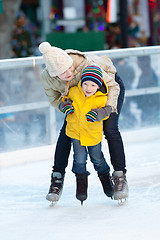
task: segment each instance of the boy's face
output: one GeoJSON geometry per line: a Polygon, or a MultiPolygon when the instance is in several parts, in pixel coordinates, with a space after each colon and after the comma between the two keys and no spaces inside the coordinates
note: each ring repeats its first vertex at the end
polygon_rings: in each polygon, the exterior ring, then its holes
{"type": "Polygon", "coordinates": [[[89,97],[96,93],[99,88],[97,84],[92,81],[86,81],[82,83],[82,89],[84,93],[87,97],[89,97]]]}

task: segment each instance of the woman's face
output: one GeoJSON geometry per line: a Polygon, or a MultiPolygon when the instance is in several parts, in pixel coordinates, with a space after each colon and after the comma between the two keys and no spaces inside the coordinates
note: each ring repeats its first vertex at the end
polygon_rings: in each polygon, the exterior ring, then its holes
{"type": "Polygon", "coordinates": [[[73,79],[73,75],[74,69],[73,64],[70,68],[60,75],[58,76],[61,80],[68,81],[72,80],[73,79]]]}

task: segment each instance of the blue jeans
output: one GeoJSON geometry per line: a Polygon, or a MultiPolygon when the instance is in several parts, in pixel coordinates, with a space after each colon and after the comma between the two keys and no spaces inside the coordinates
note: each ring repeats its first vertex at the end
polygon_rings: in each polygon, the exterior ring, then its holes
{"type": "Polygon", "coordinates": [[[101,150],[101,143],[98,144],[93,146],[86,147],[81,145],[80,141],[75,139],[71,139],[72,143],[73,143],[74,159],[73,163],[72,172],[76,174],[82,174],[87,172],[86,166],[87,162],[87,155],[89,154],[92,164],[93,162],[94,168],[99,174],[104,174],[110,172],[110,168],[105,159],[102,151],[101,150]]]}
{"type": "MultiPolygon", "coordinates": [[[[126,172],[125,165],[125,157],[123,143],[118,127],[118,122],[119,116],[123,103],[124,98],[125,90],[123,83],[123,82],[120,77],[116,74],[115,81],[119,84],[120,88],[120,93],[119,93],[117,109],[118,109],[118,114],[114,113],[113,112],[110,116],[108,120],[103,121],[103,128],[104,134],[108,144],[111,162],[114,170],[116,171],[121,170],[125,173],[126,172]]],[[[64,121],[57,143],[55,152],[54,161],[53,171],[57,172],[61,172],[63,175],[65,172],[65,170],[68,164],[68,162],[71,146],[71,139],[65,134],[66,122],[67,121],[64,121]]]]}

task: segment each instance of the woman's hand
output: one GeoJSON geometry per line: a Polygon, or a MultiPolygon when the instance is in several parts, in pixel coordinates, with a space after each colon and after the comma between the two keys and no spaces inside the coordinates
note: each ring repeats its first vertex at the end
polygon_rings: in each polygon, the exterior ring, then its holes
{"type": "Polygon", "coordinates": [[[109,117],[112,111],[112,107],[108,105],[103,108],[97,109],[99,108],[93,109],[91,110],[97,114],[96,121],[100,121],[107,117],[109,117]]]}

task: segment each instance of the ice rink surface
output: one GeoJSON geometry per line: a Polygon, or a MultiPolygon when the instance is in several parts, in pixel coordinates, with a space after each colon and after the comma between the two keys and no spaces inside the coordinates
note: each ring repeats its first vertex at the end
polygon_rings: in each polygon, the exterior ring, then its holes
{"type": "MultiPolygon", "coordinates": [[[[124,141],[127,166],[127,176],[129,187],[129,197],[123,206],[119,206],[117,202],[106,197],[103,192],[98,177],[88,159],[88,169],[91,173],[89,180],[88,198],[81,207],[80,202],[75,198],[75,175],[71,172],[72,162],[72,152],[70,155],[70,160],[66,174],[63,193],[59,202],[53,208],[45,198],[49,188],[52,163],[52,158],[44,161],[29,162],[0,169],[0,240],[62,240],[69,239],[80,240],[84,239],[89,240],[105,240],[109,239],[126,240],[159,240],[160,232],[160,223],[159,225],[160,214],[160,128],[156,129],[148,129],[126,133],[122,133],[124,141]]],[[[103,149],[108,163],[111,167],[106,141],[103,139],[103,149]]],[[[39,151],[39,155],[43,154],[39,151]]],[[[14,159],[14,153],[12,157],[14,159]]]]}

